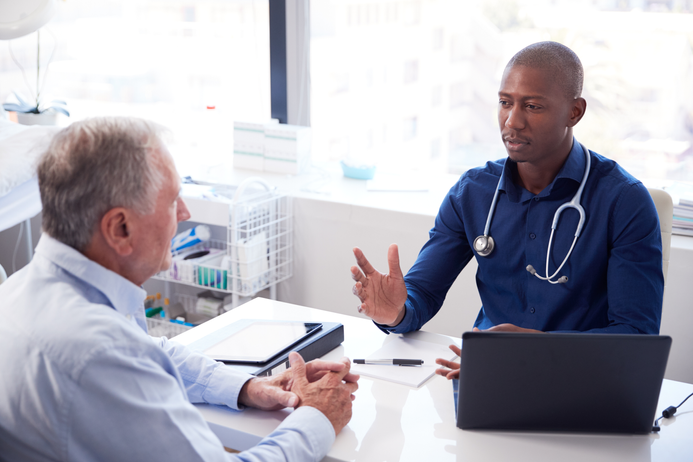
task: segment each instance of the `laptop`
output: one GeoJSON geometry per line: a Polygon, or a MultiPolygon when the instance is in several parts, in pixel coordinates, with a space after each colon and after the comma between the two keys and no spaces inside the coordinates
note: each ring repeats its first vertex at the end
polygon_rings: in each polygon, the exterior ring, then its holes
{"type": "Polygon", "coordinates": [[[476,429],[605,433],[647,433],[651,431],[672,340],[667,336],[644,335],[567,333],[562,334],[467,332],[463,336],[458,402],[457,426],[463,429],[476,429]]]}

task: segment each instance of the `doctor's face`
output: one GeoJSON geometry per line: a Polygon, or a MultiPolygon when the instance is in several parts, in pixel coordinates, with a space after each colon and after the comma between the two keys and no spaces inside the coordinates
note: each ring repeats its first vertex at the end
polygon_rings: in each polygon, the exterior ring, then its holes
{"type": "Polygon", "coordinates": [[[567,155],[572,145],[572,127],[577,121],[571,122],[575,100],[569,98],[555,76],[545,70],[516,65],[505,70],[499,91],[498,118],[502,138],[510,159],[519,163],[527,162],[539,167],[550,164],[552,157],[567,155]]]}

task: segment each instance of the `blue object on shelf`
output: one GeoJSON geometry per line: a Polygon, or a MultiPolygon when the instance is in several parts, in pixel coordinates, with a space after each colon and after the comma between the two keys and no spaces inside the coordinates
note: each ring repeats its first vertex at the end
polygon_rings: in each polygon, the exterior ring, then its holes
{"type": "Polygon", "coordinates": [[[340,161],[340,164],[343,171],[344,176],[355,179],[366,180],[372,179],[374,177],[376,166],[362,166],[356,167],[347,165],[344,161],[340,161]]]}

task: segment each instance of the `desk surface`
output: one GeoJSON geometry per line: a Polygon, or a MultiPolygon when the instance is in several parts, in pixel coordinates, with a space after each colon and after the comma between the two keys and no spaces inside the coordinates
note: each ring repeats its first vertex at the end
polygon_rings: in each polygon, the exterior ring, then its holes
{"type": "MultiPolygon", "coordinates": [[[[476,431],[462,431],[455,424],[451,382],[437,375],[417,389],[366,377],[360,379],[351,422],[339,434],[325,461],[480,461],[590,461],[669,462],[693,460],[693,405],[686,404],[676,417],[663,421],[660,434],[638,435],[595,435],[476,431]]],[[[293,320],[309,322],[341,322],[345,327],[345,342],[327,355],[325,359],[365,357],[390,339],[369,321],[354,317],[258,298],[179,336],[175,340],[187,345],[225,325],[244,318],[293,320]]],[[[250,409],[240,412],[212,405],[196,405],[225,446],[241,450],[251,447],[272,431],[290,411],[266,412],[250,409]]],[[[664,380],[657,413],[671,405],[678,405],[693,389],[693,384],[664,380]]],[[[417,332],[406,336],[448,345],[453,339],[437,334],[417,332]]]]}

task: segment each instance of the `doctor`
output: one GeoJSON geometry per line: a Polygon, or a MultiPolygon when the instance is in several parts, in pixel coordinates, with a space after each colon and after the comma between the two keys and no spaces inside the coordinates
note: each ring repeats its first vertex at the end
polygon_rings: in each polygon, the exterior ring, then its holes
{"type": "MultiPolygon", "coordinates": [[[[661,237],[656,209],[645,187],[616,163],[581,146],[573,137],[573,129],[586,113],[586,101],[582,97],[583,67],[573,50],[555,42],[539,42],[520,50],[506,66],[498,95],[498,121],[508,157],[467,171],[448,193],[441,206],[429,239],[406,276],[402,276],[396,244],[388,249],[388,274],[376,271],[358,247],[353,250],[358,266],[350,268],[355,284],[352,291],[360,300],[357,310],[372,318],[382,331],[402,333],[419,329],[438,312],[451,285],[473,256],[478,262],[476,281],[483,305],[473,326],[478,330],[524,332],[563,331],[658,334],[663,294],[661,237]]],[[[439,360],[439,364],[454,368],[438,372],[451,378],[457,374],[455,363],[439,360]]]]}

